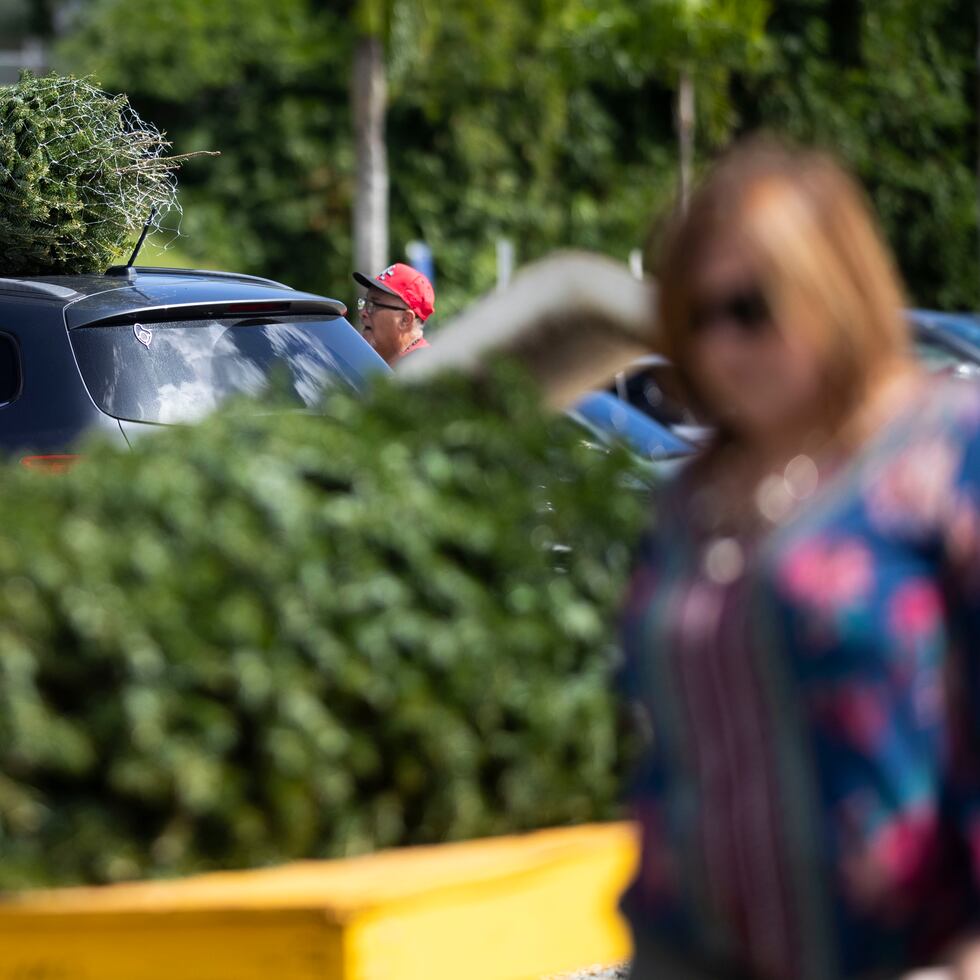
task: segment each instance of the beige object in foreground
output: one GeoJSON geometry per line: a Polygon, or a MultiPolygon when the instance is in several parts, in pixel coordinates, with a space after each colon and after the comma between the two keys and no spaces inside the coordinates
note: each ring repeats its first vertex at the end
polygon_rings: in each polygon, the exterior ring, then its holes
{"type": "Polygon", "coordinates": [[[628,937],[615,905],[636,861],[635,833],[628,823],[540,831],[524,835],[431,847],[409,848],[338,861],[302,862],[263,870],[215,873],[180,880],[24,893],[0,901],[0,980],[259,980],[531,980],[597,962],[615,963],[629,956],[628,937]]]}
{"type": "Polygon", "coordinates": [[[409,381],[448,369],[472,372],[494,352],[504,352],[520,360],[541,385],[550,406],[560,409],[570,406],[585,390],[603,385],[635,358],[649,352],[654,342],[654,290],[652,284],[635,279],[626,266],[601,256],[578,252],[560,253],[525,267],[506,290],[484,297],[432,336],[430,350],[401,362],[397,375],[409,381]]]}

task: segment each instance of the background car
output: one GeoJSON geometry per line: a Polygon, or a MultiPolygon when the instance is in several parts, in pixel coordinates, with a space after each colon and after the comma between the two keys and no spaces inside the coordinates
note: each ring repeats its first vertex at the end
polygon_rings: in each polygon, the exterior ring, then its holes
{"type": "Polygon", "coordinates": [[[912,326],[916,355],[929,370],[936,372],[948,372],[960,377],[974,378],[980,377],[980,317],[966,313],[946,313],[928,310],[914,309],[907,313],[912,326]]]}
{"type": "Polygon", "coordinates": [[[638,475],[644,485],[670,474],[680,462],[696,452],[696,446],[653,418],[609,392],[589,392],[567,412],[570,418],[587,430],[597,448],[606,448],[619,443],[631,451],[638,461],[638,475]]]}
{"type": "Polygon", "coordinates": [[[614,382],[609,391],[622,401],[631,405],[690,446],[692,451],[709,439],[712,430],[704,422],[684,397],[675,367],[662,355],[652,354],[637,359],[615,377],[614,382]]]}
{"type": "Polygon", "coordinates": [[[0,280],[0,452],[31,466],[59,467],[76,449],[80,438],[95,429],[125,443],[158,425],[194,422],[234,395],[289,397],[300,407],[314,407],[325,388],[340,385],[361,389],[371,376],[391,371],[346,319],[346,307],[339,301],[293,289],[274,281],[236,274],[167,269],[118,267],[103,275],[0,280]]]}
{"type": "Polygon", "coordinates": [[[618,442],[625,444],[636,455],[643,459],[656,461],[691,455],[695,450],[695,446],[665,425],[626,402],[607,392],[590,392],[578,401],[568,413],[571,417],[590,430],[596,438],[607,444],[618,442]]]}

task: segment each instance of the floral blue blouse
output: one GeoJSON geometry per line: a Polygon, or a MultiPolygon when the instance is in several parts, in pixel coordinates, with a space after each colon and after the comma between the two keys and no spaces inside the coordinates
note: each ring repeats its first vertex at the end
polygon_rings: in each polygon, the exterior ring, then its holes
{"type": "Polygon", "coordinates": [[[791,516],[753,541],[714,539],[699,521],[697,476],[687,471],[665,490],[656,515],[656,528],[641,544],[624,620],[625,682],[652,721],[652,745],[637,777],[633,802],[642,833],[641,867],[623,902],[637,941],[636,976],[645,977],[643,949],[657,950],[703,968],[704,975],[774,978],[884,977],[941,958],[948,943],[980,923],[980,390],[965,382],[946,382],[880,432],[865,449],[810,494],[791,516]]]}

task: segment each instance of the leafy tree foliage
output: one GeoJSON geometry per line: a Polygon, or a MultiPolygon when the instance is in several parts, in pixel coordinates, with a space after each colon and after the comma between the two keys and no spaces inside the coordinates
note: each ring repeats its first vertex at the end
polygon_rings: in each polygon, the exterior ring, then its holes
{"type": "Polygon", "coordinates": [[[174,0],[165,4],[94,3],[84,31],[67,42],[66,64],[94,72],[107,88],[128,92],[139,111],[167,131],[177,152],[193,149],[220,149],[222,157],[188,164],[183,172],[185,255],[213,267],[235,267],[314,286],[339,286],[349,266],[349,156],[345,29],[339,17],[318,12],[305,0],[285,0],[272,6],[259,0],[217,0],[204,4],[189,0],[174,0]]]}
{"type": "Polygon", "coordinates": [[[769,47],[764,29],[771,10],[770,0],[652,0],[646,3],[631,3],[624,0],[571,0],[562,7],[561,24],[579,55],[592,61],[590,75],[596,78],[607,65],[614,65],[626,81],[636,82],[652,75],[676,90],[684,76],[696,87],[703,111],[702,127],[708,145],[720,146],[730,138],[737,116],[727,85],[734,71],[752,72],[765,62],[769,47]]]}
{"type": "MultiPolygon", "coordinates": [[[[974,11],[966,0],[734,0],[601,0],[507,0],[437,4],[427,0],[387,0],[385,10],[390,103],[388,132],[392,193],[392,253],[399,258],[408,240],[422,237],[435,249],[441,313],[450,312],[494,283],[496,237],[510,236],[524,261],[560,245],[588,246],[622,258],[647,237],[652,216],[669,208],[677,185],[673,98],[681,69],[694,72],[698,102],[697,161],[702,167],[737,134],[759,126],[832,147],[856,168],[874,196],[917,303],[950,307],[980,304],[973,166],[976,158],[973,89],[974,11]]],[[[87,0],[81,30],[63,51],[67,66],[94,71],[104,86],[129,93],[140,113],[167,129],[177,150],[222,149],[224,157],[187,166],[183,177],[187,255],[204,264],[233,265],[349,297],[350,211],[354,166],[347,90],[355,31],[354,0],[284,0],[272,7],[255,0],[176,1],[142,6],[122,0],[87,0]]]]}
{"type": "Polygon", "coordinates": [[[768,26],[774,52],[768,71],[753,79],[744,79],[739,96],[745,127],[765,126],[803,141],[821,144],[844,156],[862,178],[874,199],[916,302],[949,308],[980,306],[980,266],[977,243],[977,189],[974,177],[976,133],[972,63],[976,19],[971,5],[949,0],[781,0],[768,26]]]}
{"type": "MultiPolygon", "coordinates": [[[[495,239],[504,233],[516,241],[520,259],[531,259],[564,242],[595,248],[623,257],[644,237],[651,207],[670,198],[675,174],[670,146],[669,92],[653,80],[625,91],[617,78],[571,84],[572,55],[549,3],[503,0],[492,5],[461,3],[443,9],[431,4],[393,4],[389,41],[390,107],[388,125],[394,255],[401,254],[408,239],[429,240],[436,254],[440,313],[451,311],[494,283],[495,239]]],[[[195,261],[256,271],[344,297],[350,293],[350,200],[353,162],[347,90],[353,27],[346,4],[288,0],[274,8],[255,0],[215,0],[205,5],[186,0],[160,5],[131,5],[120,0],[92,0],[83,28],[63,49],[64,66],[95,73],[102,85],[127,92],[140,112],[166,130],[177,151],[221,149],[223,158],[187,164],[183,172],[185,252],[195,261]]]]}

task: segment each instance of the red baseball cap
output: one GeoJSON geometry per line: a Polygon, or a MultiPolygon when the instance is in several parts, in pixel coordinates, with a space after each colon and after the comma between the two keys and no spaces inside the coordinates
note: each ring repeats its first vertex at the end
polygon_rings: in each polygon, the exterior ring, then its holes
{"type": "Polygon", "coordinates": [[[403,263],[394,263],[374,278],[370,278],[360,273],[353,273],[354,280],[364,287],[379,289],[403,300],[421,321],[425,321],[434,312],[434,289],[429,279],[416,269],[403,263]]]}

